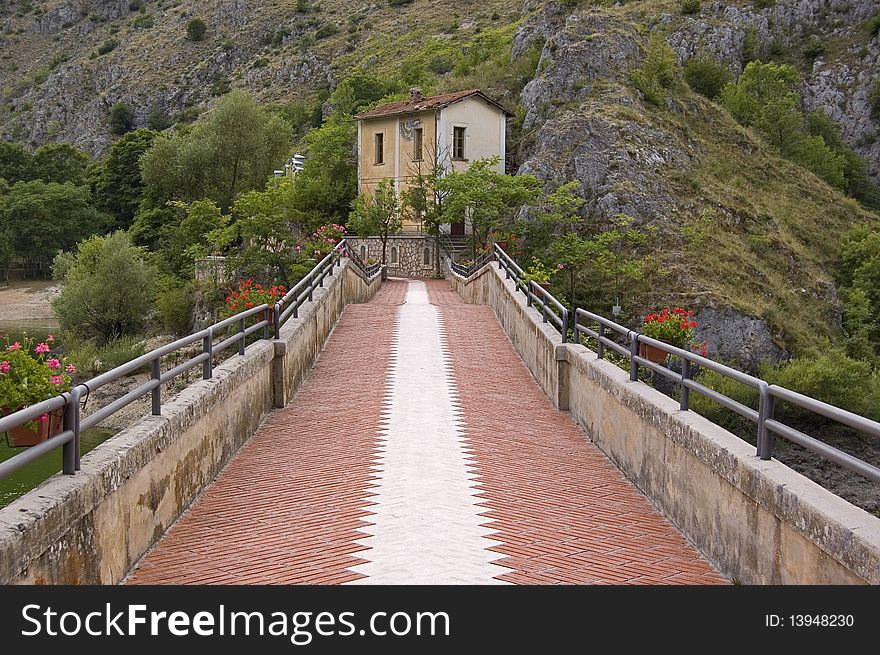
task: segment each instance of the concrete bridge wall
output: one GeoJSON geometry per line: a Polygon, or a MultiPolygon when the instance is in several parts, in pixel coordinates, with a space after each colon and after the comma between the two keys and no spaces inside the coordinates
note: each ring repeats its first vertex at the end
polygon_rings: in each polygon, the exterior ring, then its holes
{"type": "Polygon", "coordinates": [[[560,409],[568,410],[592,440],[712,562],[735,582],[747,584],[821,584],[880,583],[880,520],[826,490],[777,461],[761,461],[752,446],[695,413],[679,411],[678,403],[643,383],[629,381],[629,374],[580,345],[562,344],[558,332],[542,322],[539,312],[526,306],[524,297],[493,263],[468,280],[452,274],[452,285],[468,302],[492,305],[505,331],[540,385],[560,409]]]}
{"type": "Polygon", "coordinates": [[[162,417],[147,416],[83,457],[81,472],[74,476],[57,475],[0,511],[0,583],[75,584],[117,584],[251,436],[273,406],[288,401],[307,374],[346,304],[368,301],[382,283],[377,279],[368,285],[345,261],[301,309],[298,317],[285,324],[279,341],[262,341],[250,346],[244,356],[235,355],[215,368],[212,380],[195,382],[162,408],[162,417]]]}

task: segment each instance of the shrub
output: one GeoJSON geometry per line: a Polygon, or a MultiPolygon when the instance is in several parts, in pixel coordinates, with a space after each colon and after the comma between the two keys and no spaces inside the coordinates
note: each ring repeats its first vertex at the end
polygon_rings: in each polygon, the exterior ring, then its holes
{"type": "Polygon", "coordinates": [[[187,23],[186,32],[186,37],[187,39],[195,42],[203,40],[208,28],[208,27],[205,21],[199,18],[194,18],[187,23]]]}
{"type": "Polygon", "coordinates": [[[869,101],[871,116],[872,118],[880,120],[880,79],[874,83],[869,95],[869,101]]]}
{"type": "Polygon", "coordinates": [[[108,53],[114,50],[121,43],[117,40],[112,38],[105,41],[98,47],[97,51],[98,55],[103,55],[108,53]]]}
{"type": "Polygon", "coordinates": [[[94,236],[79,244],[73,262],[66,266],[61,292],[52,304],[62,328],[85,339],[96,338],[100,344],[124,335],[137,334],[142,330],[152,311],[153,293],[157,278],[154,268],[147,262],[141,249],[132,245],[126,232],[116,232],[105,237],[94,236]]]}
{"type": "Polygon", "coordinates": [[[676,56],[672,50],[664,40],[658,37],[652,40],[642,66],[631,71],[630,78],[635,87],[642,92],[646,101],[659,106],[665,98],[667,90],[671,90],[675,88],[678,82],[678,72],[676,56]]]}
{"type": "Polygon", "coordinates": [[[802,50],[804,57],[809,60],[813,60],[825,53],[825,43],[818,35],[811,35],[805,42],[802,50]]]}
{"type": "Polygon", "coordinates": [[[156,303],[160,322],[165,330],[177,336],[184,336],[192,332],[193,322],[193,313],[195,302],[193,284],[174,278],[164,278],[160,284],[160,290],[157,295],[156,303]]]}
{"type": "MultiPolygon", "coordinates": [[[[880,372],[872,370],[871,364],[866,361],[852,359],[839,350],[832,350],[814,357],[801,357],[777,366],[764,366],[761,370],[761,377],[771,384],[775,384],[873,419],[880,419],[880,372]]],[[[798,410],[790,409],[796,414],[798,410]]]]}
{"type": "Polygon", "coordinates": [[[339,32],[338,26],[333,23],[326,23],[320,27],[314,34],[315,39],[318,40],[332,36],[339,32]]]}
{"type": "Polygon", "coordinates": [[[112,133],[120,136],[132,130],[134,117],[131,109],[123,102],[119,102],[112,107],[110,115],[110,124],[112,133]]]}
{"type": "Polygon", "coordinates": [[[299,13],[306,13],[309,11],[308,0],[297,0],[296,11],[299,13]]]}
{"type": "Polygon", "coordinates": [[[865,24],[866,29],[871,36],[873,36],[880,32],[880,14],[877,14],[868,19],[865,24]]]}
{"type": "Polygon", "coordinates": [[[681,7],[681,13],[684,15],[690,15],[699,13],[701,6],[700,0],[682,0],[681,7]]]}
{"type": "Polygon", "coordinates": [[[744,66],[753,61],[760,60],[760,44],[757,29],[751,26],[745,34],[741,53],[741,61],[744,66]]]}
{"type": "Polygon", "coordinates": [[[693,90],[711,99],[718,97],[725,85],[732,81],[732,74],[727,68],[711,59],[695,57],[689,60],[685,66],[684,71],[685,80],[693,90]]]}
{"type": "Polygon", "coordinates": [[[395,7],[396,6],[400,6],[410,4],[415,0],[389,0],[389,6],[395,7]]]}
{"type": "Polygon", "coordinates": [[[75,363],[79,373],[88,378],[96,376],[128,362],[144,354],[144,345],[143,340],[132,336],[125,336],[114,339],[101,347],[95,340],[82,340],[70,335],[65,335],[64,340],[69,359],[75,363]]]}

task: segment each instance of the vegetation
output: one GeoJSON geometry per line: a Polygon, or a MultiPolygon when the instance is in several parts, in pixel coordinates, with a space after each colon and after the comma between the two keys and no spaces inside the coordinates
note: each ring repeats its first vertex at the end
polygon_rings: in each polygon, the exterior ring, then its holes
{"type": "Polygon", "coordinates": [[[734,79],[728,68],[708,58],[693,57],[687,62],[684,68],[685,80],[693,90],[711,99],[718,97],[724,87],[734,79]]]}
{"type": "Polygon", "coordinates": [[[56,257],[54,268],[58,280],[63,283],[61,294],[53,301],[53,308],[63,330],[84,339],[95,339],[99,345],[125,335],[136,335],[144,330],[150,315],[158,275],[142,250],[133,245],[125,232],[115,232],[105,237],[94,236],[79,244],[75,253],[65,253],[56,257]]]}
{"type": "Polygon", "coordinates": [[[187,23],[186,30],[186,38],[191,41],[197,42],[203,40],[207,32],[208,28],[207,23],[203,20],[199,18],[193,18],[187,23]]]}
{"type": "Polygon", "coordinates": [[[382,246],[381,262],[383,266],[387,261],[387,244],[389,236],[399,231],[402,225],[400,201],[394,187],[394,181],[387,178],[380,182],[374,194],[360,194],[354,201],[349,222],[350,228],[360,236],[376,236],[380,239],[382,246]]]}
{"type": "Polygon", "coordinates": [[[669,92],[675,89],[679,83],[680,75],[676,56],[672,50],[661,37],[654,37],[649,46],[646,57],[641,67],[633,69],[630,74],[630,78],[633,84],[643,95],[646,101],[655,105],[662,104],[669,92]]]}
{"type": "Polygon", "coordinates": [[[133,126],[134,115],[129,106],[123,102],[118,102],[111,108],[110,119],[111,132],[116,135],[122,135],[131,130],[133,126]]]}

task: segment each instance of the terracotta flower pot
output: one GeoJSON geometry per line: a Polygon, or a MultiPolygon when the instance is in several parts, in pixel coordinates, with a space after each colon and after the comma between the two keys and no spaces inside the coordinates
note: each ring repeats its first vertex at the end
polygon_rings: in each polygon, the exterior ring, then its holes
{"type": "Polygon", "coordinates": [[[654,363],[665,364],[668,358],[668,353],[661,349],[651,345],[640,342],[639,347],[639,356],[654,363]]]}
{"type": "Polygon", "coordinates": [[[36,430],[31,430],[24,426],[13,428],[7,433],[10,446],[15,447],[24,447],[35,446],[60,433],[63,427],[63,409],[57,409],[50,413],[46,421],[40,422],[36,430]]]}

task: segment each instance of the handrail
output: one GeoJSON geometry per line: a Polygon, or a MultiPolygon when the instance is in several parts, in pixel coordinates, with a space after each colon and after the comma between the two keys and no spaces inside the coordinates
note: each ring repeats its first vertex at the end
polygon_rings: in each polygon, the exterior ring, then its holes
{"type": "Polygon", "coordinates": [[[488,263],[494,260],[495,256],[493,251],[482,253],[471,265],[465,266],[456,262],[449,255],[447,259],[450,269],[457,274],[467,279],[482,268],[488,263]]]}
{"type": "MultiPolygon", "coordinates": [[[[630,362],[630,381],[638,381],[640,368],[645,368],[671,380],[680,387],[680,411],[690,411],[690,393],[695,392],[710,399],[756,424],[757,436],[756,455],[764,460],[772,459],[773,435],[778,435],[880,484],[880,468],[859,459],[783,423],[775,417],[775,403],[779,400],[832,420],[871,436],[880,438],[880,423],[854,413],[782,387],[772,385],[761,379],[692,352],[646,336],[602,316],[577,307],[573,314],[573,341],[580,344],[585,337],[595,340],[597,357],[602,360],[609,349],[630,362]],[[758,391],[759,403],[757,411],[690,378],[697,367],[706,369],[758,391]],[[680,373],[645,358],[641,353],[642,345],[651,346],[680,359],[682,364],[680,373]],[[584,323],[597,324],[596,330],[584,323]]],[[[567,309],[550,293],[532,281],[523,283],[524,271],[498,244],[494,245],[495,258],[508,279],[512,279],[516,288],[525,294],[529,306],[536,305],[542,312],[544,322],[552,322],[561,332],[565,344],[569,327],[567,309]]]]}
{"type": "Polygon", "coordinates": [[[343,239],[274,305],[266,304],[245,310],[149,352],[75,386],[70,391],[22,409],[0,418],[0,433],[23,425],[47,413],[64,409],[62,432],[0,463],[0,479],[14,472],[48,452],[62,447],[63,474],[73,474],[80,469],[80,434],[146,394],[151,396],[152,415],[161,416],[163,385],[195,367],[202,365],[202,380],[213,378],[213,361],[215,354],[235,345],[239,355],[245,355],[248,336],[261,332],[261,339],[279,338],[280,326],[292,316],[296,318],[298,309],[306,300],[311,301],[315,290],[322,287],[325,280],[345,255],[369,280],[379,273],[378,266],[366,267],[343,239]],[[107,384],[146,367],[150,368],[150,379],[86,417],[81,416],[81,399],[107,384]],[[201,352],[162,372],[162,358],[201,341],[201,352]]]}
{"type": "Polygon", "coordinates": [[[512,279],[516,288],[524,293],[529,307],[535,305],[539,308],[544,323],[550,323],[559,330],[563,343],[568,343],[570,322],[570,310],[566,307],[547,290],[531,280],[527,281],[523,279],[525,272],[496,242],[493,246],[493,250],[500,269],[505,271],[506,279],[512,279]]]}

